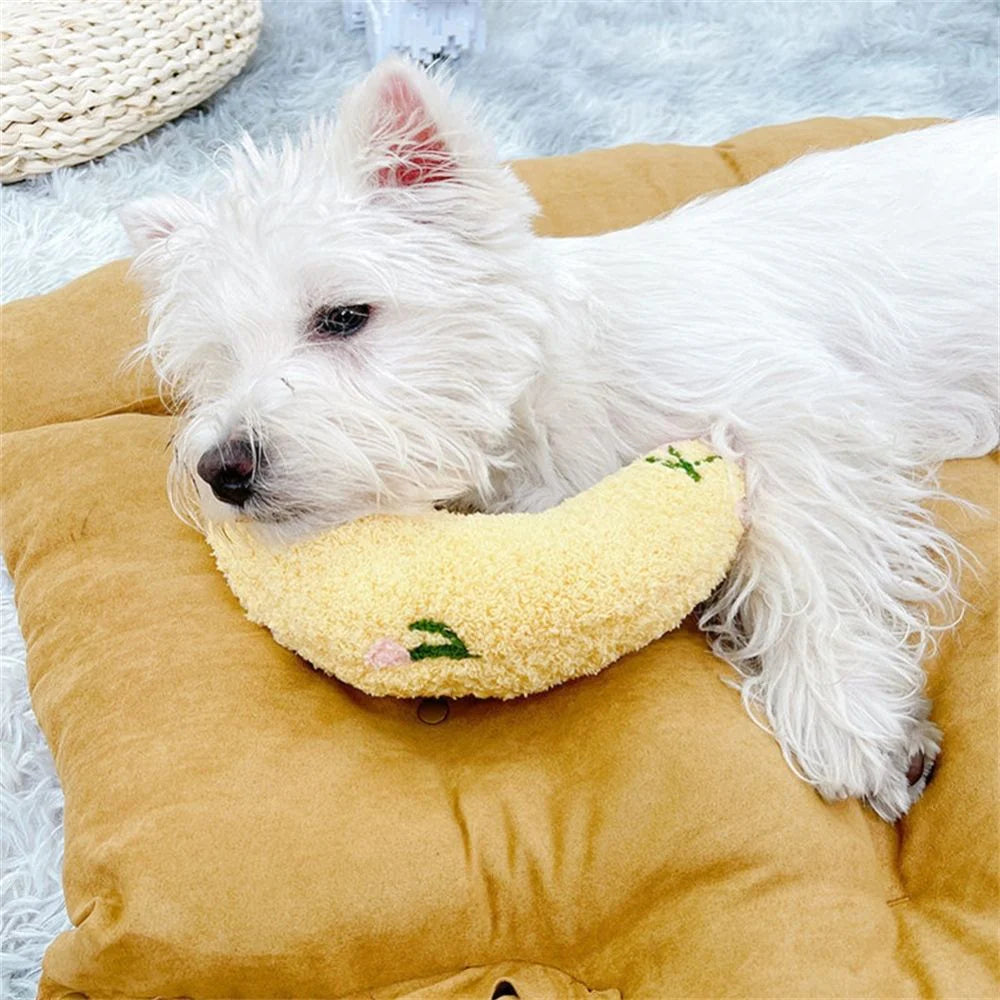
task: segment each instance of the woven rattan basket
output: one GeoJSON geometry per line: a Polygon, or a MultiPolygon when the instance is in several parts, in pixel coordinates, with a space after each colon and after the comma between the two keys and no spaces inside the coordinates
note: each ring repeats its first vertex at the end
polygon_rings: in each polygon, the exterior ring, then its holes
{"type": "Polygon", "coordinates": [[[157,127],[207,98],[242,69],[257,43],[261,21],[261,0],[67,0],[63,2],[0,0],[0,182],[8,183],[97,157],[157,127]]]}

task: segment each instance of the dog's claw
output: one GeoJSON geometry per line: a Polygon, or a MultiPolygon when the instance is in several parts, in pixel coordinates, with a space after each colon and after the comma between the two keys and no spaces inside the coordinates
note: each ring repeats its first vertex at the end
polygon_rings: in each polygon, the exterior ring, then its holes
{"type": "Polygon", "coordinates": [[[914,756],[910,758],[909,765],[906,774],[908,785],[912,787],[919,781],[924,774],[925,764],[925,757],[923,751],[918,751],[914,756]]]}

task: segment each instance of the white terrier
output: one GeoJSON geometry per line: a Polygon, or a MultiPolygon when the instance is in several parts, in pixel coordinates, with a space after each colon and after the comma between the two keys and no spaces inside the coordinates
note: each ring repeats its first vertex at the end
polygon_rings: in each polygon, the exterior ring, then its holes
{"type": "Polygon", "coordinates": [[[441,505],[490,511],[543,509],[590,486],[639,454],[670,440],[705,437],[723,454],[745,460],[751,525],[731,574],[701,617],[716,652],[741,672],[744,702],[769,724],[794,769],[829,799],[862,796],[887,820],[901,816],[921,793],[939,748],[939,732],[929,720],[920,661],[934,645],[936,611],[955,596],[956,544],[933,523],[923,504],[938,495],[932,469],[945,458],[982,455],[997,446],[998,248],[998,133],[992,119],[948,124],[800,159],[745,186],[696,200],[661,219],[599,237],[546,239],[531,234],[535,203],[446,90],[411,66],[396,60],[380,66],[344,101],[336,127],[316,127],[299,147],[260,153],[247,141],[223,193],[194,203],[170,197],[141,202],[124,212],[150,296],[149,356],[187,414],[175,442],[173,497],[182,514],[253,519],[279,535],[317,530],[376,512],[415,512],[441,505]]]}

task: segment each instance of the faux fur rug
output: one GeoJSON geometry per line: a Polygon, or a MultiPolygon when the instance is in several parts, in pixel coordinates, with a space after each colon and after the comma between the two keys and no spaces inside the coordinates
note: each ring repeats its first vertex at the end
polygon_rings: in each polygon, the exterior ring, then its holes
{"type": "MultiPolygon", "coordinates": [[[[710,0],[660,2],[581,0],[487,0],[488,51],[452,67],[459,87],[480,100],[502,157],[554,154],[637,141],[713,142],[750,127],[820,115],[852,116],[865,114],[958,116],[997,110],[998,0],[879,2],[856,0],[721,2],[710,0]]],[[[300,131],[309,118],[331,112],[341,92],[367,69],[363,34],[344,34],[338,0],[267,3],[260,47],[246,71],[205,106],[97,162],[2,190],[2,296],[6,300],[46,291],[127,251],[114,210],[132,198],[161,191],[194,191],[211,177],[220,148],[246,130],[259,140],[300,131]]],[[[0,941],[0,997],[33,996],[44,946],[69,923],[61,899],[61,795],[50,756],[33,718],[25,686],[24,647],[18,631],[9,578],[2,574],[2,763],[0,767],[0,834],[2,838],[2,937],[0,941]]]]}

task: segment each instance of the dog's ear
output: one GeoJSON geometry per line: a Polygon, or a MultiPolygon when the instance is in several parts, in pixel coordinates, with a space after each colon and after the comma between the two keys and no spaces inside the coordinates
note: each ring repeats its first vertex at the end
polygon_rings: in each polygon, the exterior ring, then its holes
{"type": "Polygon", "coordinates": [[[142,199],[123,206],[119,211],[119,218],[137,254],[151,249],[161,244],[180,227],[194,220],[198,213],[197,207],[191,202],[176,196],[161,196],[142,199]]]}
{"type": "MultiPolygon", "coordinates": [[[[378,188],[410,188],[425,184],[456,180],[461,172],[460,155],[470,153],[468,139],[454,121],[454,111],[448,105],[446,90],[414,66],[399,58],[383,61],[343,103],[339,120],[340,126],[355,154],[355,165],[365,182],[378,188]]],[[[480,160],[477,149],[472,158],[480,160]]]]}
{"type": "Polygon", "coordinates": [[[457,209],[466,216],[479,204],[493,213],[508,207],[524,220],[533,215],[536,207],[521,184],[508,169],[497,162],[489,139],[476,127],[471,109],[449,92],[451,88],[402,58],[393,58],[380,63],[359,86],[345,97],[340,109],[336,135],[340,162],[364,189],[384,198],[395,198],[399,205],[426,216],[429,208],[447,218],[457,209]]]}

